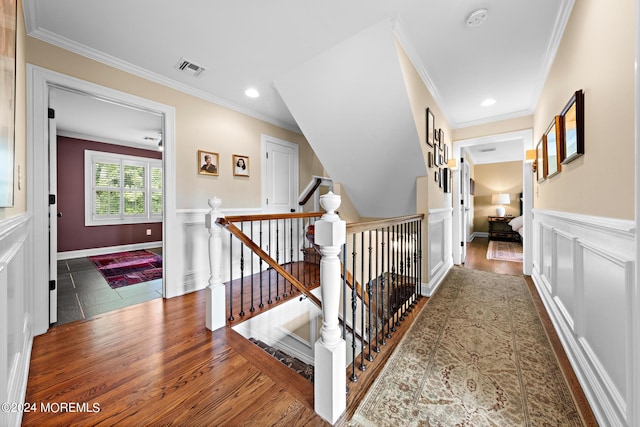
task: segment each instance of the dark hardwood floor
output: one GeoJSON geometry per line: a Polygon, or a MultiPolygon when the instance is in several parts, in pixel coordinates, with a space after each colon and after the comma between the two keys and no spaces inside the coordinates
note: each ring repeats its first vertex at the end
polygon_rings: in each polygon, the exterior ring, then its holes
{"type": "MultiPolygon", "coordinates": [[[[23,415],[23,426],[57,425],[182,425],[323,426],[328,424],[314,413],[313,406],[313,385],[229,328],[222,328],[212,333],[204,327],[204,290],[179,297],[165,300],[159,299],[99,315],[92,319],[73,322],[53,328],[34,340],[26,398],[26,402],[36,404],[37,411],[28,412],[23,415]]],[[[382,362],[389,356],[427,300],[420,298],[416,306],[376,357],[377,363],[358,373],[357,388],[350,384],[347,400],[348,410],[337,424],[344,426],[382,367],[382,362]]],[[[536,303],[580,409],[587,425],[597,425],[538,297],[536,303]]],[[[486,239],[471,242],[465,267],[521,275],[521,264],[485,260],[486,239]]],[[[526,279],[535,300],[537,296],[531,280],[526,279]]]]}

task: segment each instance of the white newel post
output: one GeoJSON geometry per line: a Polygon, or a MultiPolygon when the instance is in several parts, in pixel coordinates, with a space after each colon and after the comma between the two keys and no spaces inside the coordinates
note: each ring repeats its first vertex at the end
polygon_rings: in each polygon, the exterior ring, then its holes
{"type": "Polygon", "coordinates": [[[315,242],[319,245],[322,256],[320,263],[320,282],[322,302],[323,321],[319,340],[315,344],[314,391],[316,413],[333,425],[346,410],[346,343],[341,337],[341,333],[339,325],[339,311],[341,278],[339,254],[346,239],[346,223],[339,218],[335,211],[340,205],[341,197],[330,192],[320,197],[320,204],[326,212],[315,224],[315,242]]]}
{"type": "Polygon", "coordinates": [[[219,210],[222,201],[215,196],[207,201],[211,209],[205,216],[205,226],[209,232],[209,244],[208,249],[209,253],[210,275],[206,292],[206,328],[212,331],[226,325],[225,312],[225,289],[222,279],[221,271],[222,259],[222,228],[216,224],[217,218],[225,216],[219,210]]]}

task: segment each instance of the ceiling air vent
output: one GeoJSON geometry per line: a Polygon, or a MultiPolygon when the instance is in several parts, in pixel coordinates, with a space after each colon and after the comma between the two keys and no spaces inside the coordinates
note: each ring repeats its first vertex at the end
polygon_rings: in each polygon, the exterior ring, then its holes
{"type": "Polygon", "coordinates": [[[181,58],[179,62],[176,64],[175,69],[186,72],[196,77],[202,73],[205,69],[205,68],[190,61],[183,58],[181,58]]]}

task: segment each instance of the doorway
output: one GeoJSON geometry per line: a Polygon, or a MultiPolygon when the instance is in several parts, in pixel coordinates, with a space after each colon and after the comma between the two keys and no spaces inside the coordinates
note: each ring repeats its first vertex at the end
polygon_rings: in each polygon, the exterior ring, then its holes
{"type": "MultiPolygon", "coordinates": [[[[523,252],[524,256],[522,268],[524,274],[531,274],[532,268],[532,254],[533,250],[532,239],[528,237],[532,226],[533,179],[530,168],[524,163],[525,151],[533,147],[533,134],[532,129],[454,141],[453,146],[453,152],[454,158],[459,159],[466,148],[490,145],[495,146],[502,144],[508,145],[515,150],[515,157],[507,159],[494,158],[492,162],[496,163],[519,160],[523,162],[522,175],[523,194],[522,199],[522,210],[524,226],[523,252]]],[[[465,205],[462,197],[453,197],[453,259],[455,264],[461,264],[466,254],[466,245],[467,241],[462,239],[469,233],[464,228],[465,205]]],[[[466,186],[469,181],[464,175],[464,168],[460,167],[457,171],[454,183],[454,194],[460,194],[464,188],[461,184],[463,178],[466,186]]],[[[496,156],[492,153],[487,155],[496,156]]]]}
{"type": "MultiPolygon", "coordinates": [[[[173,107],[101,86],[28,64],[27,69],[27,127],[28,207],[33,219],[33,238],[35,242],[49,242],[49,221],[50,211],[56,217],[56,208],[55,197],[50,197],[49,126],[49,98],[51,88],[64,88],[68,90],[86,94],[134,109],[152,112],[164,116],[163,143],[164,152],[162,162],[164,171],[162,244],[163,262],[163,274],[162,295],[172,292],[168,288],[168,283],[177,283],[174,263],[177,258],[176,250],[172,249],[171,242],[176,242],[175,187],[175,157],[174,134],[175,112],[173,107]]],[[[31,244],[34,263],[33,279],[36,286],[34,297],[34,335],[46,332],[49,327],[52,317],[57,311],[56,287],[50,283],[52,252],[49,245],[31,244]]]]}
{"type": "Polygon", "coordinates": [[[50,217],[50,242],[51,266],[56,268],[50,278],[52,282],[51,297],[58,305],[51,304],[50,322],[55,326],[78,320],[87,319],[112,310],[162,297],[162,150],[163,115],[62,87],[50,87],[49,92],[49,152],[50,194],[57,196],[50,217]],[[107,167],[111,173],[115,167],[119,174],[106,173],[107,167]],[[112,188],[102,188],[97,185],[107,185],[112,188]]]}

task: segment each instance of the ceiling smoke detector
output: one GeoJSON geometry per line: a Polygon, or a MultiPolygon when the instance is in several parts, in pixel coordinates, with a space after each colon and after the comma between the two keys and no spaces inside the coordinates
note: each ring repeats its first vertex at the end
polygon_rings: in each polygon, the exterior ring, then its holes
{"type": "Polygon", "coordinates": [[[467,17],[466,21],[467,27],[476,27],[482,25],[486,21],[488,14],[488,10],[483,8],[474,11],[467,17]]]}

